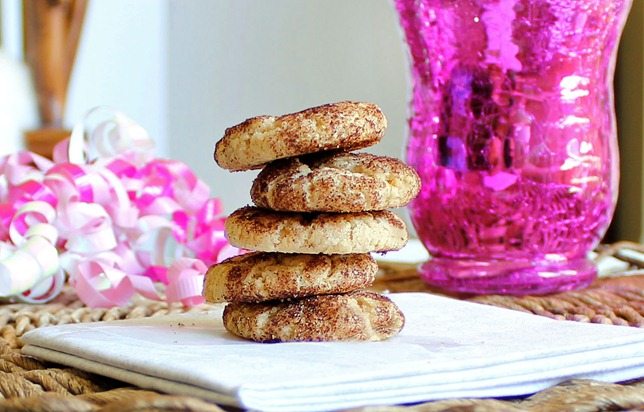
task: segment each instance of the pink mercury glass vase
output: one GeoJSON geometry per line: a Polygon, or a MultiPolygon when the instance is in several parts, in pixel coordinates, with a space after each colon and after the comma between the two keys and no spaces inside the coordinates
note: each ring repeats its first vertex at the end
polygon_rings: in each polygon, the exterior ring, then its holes
{"type": "Polygon", "coordinates": [[[409,207],[413,225],[432,258],[421,267],[421,275],[427,283],[448,290],[467,293],[542,294],[588,286],[596,276],[596,268],[587,256],[605,234],[615,208],[618,186],[618,156],[612,82],[619,38],[632,0],[394,0],[410,53],[413,89],[406,160],[421,175],[422,191],[409,207]]]}

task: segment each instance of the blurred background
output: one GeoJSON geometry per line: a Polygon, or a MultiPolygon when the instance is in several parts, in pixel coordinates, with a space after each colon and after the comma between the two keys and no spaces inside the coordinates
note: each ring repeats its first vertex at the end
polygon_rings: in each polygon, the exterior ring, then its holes
{"type": "MultiPolygon", "coordinates": [[[[380,144],[366,151],[401,158],[405,138],[408,86],[406,52],[391,1],[385,0],[270,0],[136,0],[90,0],[87,5],[75,62],[71,74],[62,118],[63,126],[70,127],[95,105],[108,105],[117,108],[144,126],[156,141],[156,155],[184,161],[210,186],[214,195],[222,198],[227,213],[250,202],[248,191],[256,172],[230,173],[218,168],[212,158],[214,144],[228,127],[258,114],[281,114],[328,102],[343,100],[366,100],[381,106],[389,121],[388,131],[380,144]]],[[[622,175],[618,211],[607,237],[610,241],[625,239],[641,241],[644,210],[643,172],[644,102],[644,0],[635,0],[622,42],[617,70],[616,87],[622,175]]],[[[21,0],[1,0],[0,103],[1,155],[23,147],[22,131],[35,127],[36,105],[23,47],[23,4],[21,0]]]]}

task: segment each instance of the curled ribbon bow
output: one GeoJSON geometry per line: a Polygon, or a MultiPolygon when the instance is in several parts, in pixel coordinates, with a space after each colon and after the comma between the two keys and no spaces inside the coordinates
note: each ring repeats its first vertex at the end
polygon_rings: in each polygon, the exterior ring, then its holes
{"type": "Polygon", "coordinates": [[[80,298],[91,307],[125,306],[136,293],[151,299],[161,299],[165,284],[165,299],[193,306],[204,301],[201,296],[203,279],[207,266],[239,253],[224,237],[222,207],[219,199],[210,197],[209,188],[184,164],[178,161],[156,158],[151,155],[154,143],[142,127],[121,113],[103,107],[92,110],[74,127],[70,138],[58,144],[54,150],[54,162],[30,152],[20,152],[0,158],[0,297],[34,303],[52,300],[62,289],[67,275],[80,298]]]}

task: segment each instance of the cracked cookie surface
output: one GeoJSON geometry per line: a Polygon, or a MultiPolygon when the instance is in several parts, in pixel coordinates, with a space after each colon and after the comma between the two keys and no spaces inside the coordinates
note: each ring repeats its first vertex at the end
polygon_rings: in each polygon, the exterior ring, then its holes
{"type": "Polygon", "coordinates": [[[420,179],[413,169],[397,159],[365,153],[334,153],[279,160],[271,163],[262,170],[254,181],[251,190],[251,198],[256,206],[282,211],[305,212],[354,212],[389,209],[405,206],[417,195],[420,188],[420,179]]]}
{"type": "Polygon", "coordinates": [[[378,211],[351,213],[299,213],[281,212],[247,206],[232,213],[226,220],[225,229],[228,240],[233,246],[254,251],[313,254],[342,254],[382,252],[400,249],[407,243],[408,235],[405,224],[400,218],[390,211],[378,211]]]}
{"type": "Polygon", "coordinates": [[[387,124],[386,118],[378,106],[372,103],[352,102],[347,101],[323,105],[280,116],[259,116],[251,118],[226,130],[223,137],[216,143],[214,157],[218,165],[225,169],[236,171],[257,169],[274,160],[324,151],[336,150],[347,151],[361,149],[378,143],[384,134],[387,124]]]}
{"type": "Polygon", "coordinates": [[[208,302],[259,302],[272,300],[293,299],[316,295],[345,293],[368,287],[373,283],[378,267],[374,259],[368,254],[328,255],[309,255],[255,252],[233,257],[210,267],[205,276],[203,294],[208,302]]]}
{"type": "Polygon", "coordinates": [[[251,303],[229,303],[224,310],[223,319],[224,326],[228,331],[237,336],[259,342],[329,341],[380,341],[396,335],[404,326],[404,315],[396,305],[386,296],[374,292],[361,291],[338,295],[329,295],[315,296],[289,302],[251,303]]]}

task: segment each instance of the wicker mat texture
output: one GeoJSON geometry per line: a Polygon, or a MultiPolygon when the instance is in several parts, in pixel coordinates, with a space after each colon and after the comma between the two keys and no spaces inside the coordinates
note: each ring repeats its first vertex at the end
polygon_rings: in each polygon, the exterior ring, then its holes
{"type": "MultiPolygon", "coordinates": [[[[206,311],[209,305],[186,309],[178,305],[140,299],[127,308],[93,309],[85,307],[69,288],[52,303],[40,305],[14,304],[0,305],[0,401],[0,411],[216,411],[231,410],[191,397],[166,395],[129,386],[123,383],[77,370],[39,361],[20,353],[21,336],[30,329],[56,324],[102,321],[146,317],[190,311],[206,311]]],[[[478,297],[456,296],[484,304],[504,307],[559,319],[644,327],[644,260],[629,251],[644,252],[643,245],[626,242],[600,247],[598,259],[612,256],[630,263],[629,271],[601,279],[585,290],[540,297],[482,296],[478,297]]],[[[572,380],[550,388],[526,398],[506,399],[464,399],[440,401],[415,405],[360,408],[361,411],[591,411],[644,410],[644,378],[634,381],[610,384],[586,380],[572,380]]],[[[381,272],[372,289],[380,291],[432,291],[417,277],[415,266],[400,264],[381,264],[381,272]]]]}

